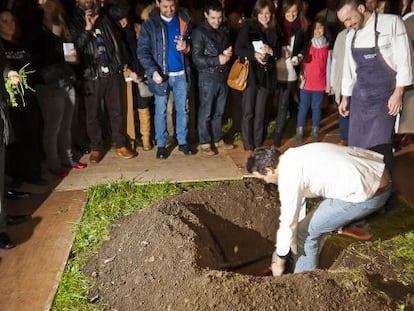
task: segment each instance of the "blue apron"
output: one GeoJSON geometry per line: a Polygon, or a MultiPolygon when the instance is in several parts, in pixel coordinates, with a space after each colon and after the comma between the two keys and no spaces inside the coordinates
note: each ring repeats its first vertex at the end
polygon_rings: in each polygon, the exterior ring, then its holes
{"type": "Polygon", "coordinates": [[[387,144],[392,144],[393,135],[394,131],[395,117],[388,114],[388,101],[395,89],[396,85],[396,73],[386,62],[382,56],[378,47],[377,15],[375,12],[375,46],[371,48],[355,48],[354,44],[357,32],[353,36],[351,49],[353,58],[356,64],[356,68],[357,80],[352,92],[352,106],[350,110],[349,136],[348,145],[365,148],[370,148],[378,145],[387,144]]]}

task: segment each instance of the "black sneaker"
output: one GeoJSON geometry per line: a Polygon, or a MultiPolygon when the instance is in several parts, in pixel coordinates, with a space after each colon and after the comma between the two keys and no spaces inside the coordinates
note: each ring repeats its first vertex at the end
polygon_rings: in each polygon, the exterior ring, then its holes
{"type": "Polygon", "coordinates": [[[157,160],[158,159],[165,159],[167,158],[167,154],[166,149],[165,147],[158,147],[156,155],[157,160]]]}
{"type": "Polygon", "coordinates": [[[191,149],[187,144],[182,144],[184,145],[179,145],[179,151],[183,152],[186,155],[193,155],[194,153],[191,149]]]}
{"type": "Polygon", "coordinates": [[[1,232],[0,235],[0,248],[3,249],[10,249],[15,247],[15,245],[11,240],[7,233],[5,232],[1,232]]]}

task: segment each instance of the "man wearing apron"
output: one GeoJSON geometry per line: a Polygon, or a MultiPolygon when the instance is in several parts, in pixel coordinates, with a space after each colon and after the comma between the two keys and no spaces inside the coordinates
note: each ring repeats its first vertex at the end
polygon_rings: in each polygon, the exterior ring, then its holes
{"type": "Polygon", "coordinates": [[[342,87],[343,98],[338,108],[340,115],[350,117],[348,145],[374,150],[384,155],[384,161],[388,169],[392,171],[393,154],[392,147],[395,120],[396,116],[402,109],[402,100],[404,87],[412,84],[412,75],[409,43],[405,27],[400,18],[394,15],[380,14],[368,11],[363,0],[341,0],[338,6],[338,18],[350,30],[347,36],[346,43],[342,87]],[[352,99],[352,107],[350,112],[348,106],[350,95],[352,99]]]}

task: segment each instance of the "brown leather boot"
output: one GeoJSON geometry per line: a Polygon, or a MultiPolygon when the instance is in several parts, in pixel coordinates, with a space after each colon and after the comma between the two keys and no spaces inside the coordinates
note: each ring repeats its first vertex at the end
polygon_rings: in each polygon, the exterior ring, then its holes
{"type": "Polygon", "coordinates": [[[143,149],[144,151],[148,151],[152,149],[152,145],[150,137],[151,132],[150,121],[151,117],[150,116],[150,112],[149,108],[145,108],[143,109],[138,109],[140,125],[140,131],[142,139],[143,149]]]}

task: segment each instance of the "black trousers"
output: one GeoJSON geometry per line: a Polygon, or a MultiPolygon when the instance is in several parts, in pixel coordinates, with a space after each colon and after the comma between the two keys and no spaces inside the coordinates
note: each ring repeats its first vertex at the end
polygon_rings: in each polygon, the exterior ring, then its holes
{"type": "Polygon", "coordinates": [[[104,126],[103,121],[102,100],[104,104],[109,117],[113,142],[114,142],[117,148],[127,146],[126,131],[126,124],[123,110],[122,97],[122,87],[123,79],[122,74],[115,74],[108,77],[84,81],[83,86],[84,86],[86,117],[87,131],[90,141],[91,150],[103,151],[103,139],[102,135],[104,126]]]}
{"type": "Polygon", "coordinates": [[[10,108],[10,120],[14,136],[14,141],[6,147],[6,174],[12,178],[14,182],[35,182],[41,178],[42,147],[41,140],[42,135],[41,132],[42,122],[40,110],[33,94],[29,93],[25,97],[26,107],[20,107],[10,108]]]}
{"type": "Polygon", "coordinates": [[[242,105],[241,130],[243,141],[244,150],[252,150],[255,148],[260,147],[263,143],[264,137],[264,128],[265,124],[264,120],[267,102],[271,92],[265,88],[252,85],[248,86],[243,92],[242,97],[242,105]]]}

